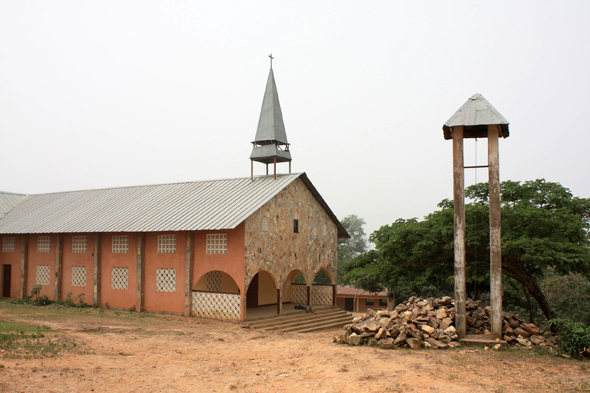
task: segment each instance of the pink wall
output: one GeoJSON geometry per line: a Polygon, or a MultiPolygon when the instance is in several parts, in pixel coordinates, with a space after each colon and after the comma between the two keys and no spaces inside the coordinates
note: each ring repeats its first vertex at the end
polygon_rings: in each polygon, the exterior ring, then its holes
{"type": "MultiPolygon", "coordinates": [[[[63,247],[62,277],[61,290],[61,300],[66,300],[66,293],[72,292],[72,300],[77,301],[76,297],[84,293],[83,299],[85,303],[92,304],[93,300],[93,277],[94,233],[77,233],[75,234],[64,234],[63,247]],[[72,286],[72,266],[86,267],[86,286],[72,286]],[[86,236],[87,242],[87,248],[85,253],[73,253],[73,236],[86,236]]],[[[55,248],[52,249],[55,261],[55,248]]]]}
{"type": "Polygon", "coordinates": [[[146,310],[152,310],[184,312],[185,278],[186,232],[155,232],[145,234],[145,280],[144,284],[145,292],[145,298],[144,305],[146,310]],[[167,292],[157,291],[157,269],[176,269],[176,292],[167,292]],[[168,235],[171,234],[176,234],[176,253],[158,253],[158,235],[168,235]]]}
{"type": "Polygon", "coordinates": [[[39,296],[46,295],[53,301],[55,292],[55,267],[56,255],[57,239],[58,235],[54,234],[30,234],[29,239],[28,268],[27,281],[26,287],[27,291],[26,296],[28,296],[32,287],[36,284],[36,269],[38,265],[48,265],[50,273],[49,280],[49,285],[43,285],[39,296]],[[37,238],[40,236],[50,236],[51,240],[49,253],[41,253],[37,252],[37,238]]]}
{"type": "Polygon", "coordinates": [[[209,231],[201,231],[195,232],[194,249],[194,266],[192,284],[193,287],[202,275],[210,271],[217,270],[224,272],[231,276],[237,284],[241,294],[244,295],[245,254],[245,224],[243,223],[233,230],[209,231]],[[227,234],[228,240],[228,254],[206,254],[206,234],[227,234]]]}
{"type": "Polygon", "coordinates": [[[105,306],[121,308],[128,308],[135,306],[137,282],[136,275],[137,247],[137,233],[103,233],[101,243],[102,243],[101,256],[101,299],[100,304],[105,306]],[[112,268],[128,268],[128,289],[112,289],[112,268]],[[112,242],[113,236],[129,235],[129,251],[126,253],[112,253],[112,242]]]}

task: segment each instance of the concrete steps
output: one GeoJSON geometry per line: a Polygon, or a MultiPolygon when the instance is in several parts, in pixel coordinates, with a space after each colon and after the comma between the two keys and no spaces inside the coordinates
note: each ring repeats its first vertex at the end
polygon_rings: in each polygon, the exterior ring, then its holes
{"type": "Polygon", "coordinates": [[[325,307],[316,309],[315,308],[313,313],[305,313],[305,310],[300,313],[293,313],[286,315],[276,316],[258,320],[246,322],[245,325],[256,329],[268,331],[299,333],[337,327],[341,327],[351,322],[353,318],[352,315],[336,307],[325,307]]]}

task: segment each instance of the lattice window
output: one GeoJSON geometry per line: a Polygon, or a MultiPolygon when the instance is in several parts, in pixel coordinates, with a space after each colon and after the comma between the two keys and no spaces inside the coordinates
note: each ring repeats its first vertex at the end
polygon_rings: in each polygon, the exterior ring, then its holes
{"type": "Polygon", "coordinates": [[[261,230],[264,232],[268,232],[268,219],[267,217],[263,217],[261,223],[261,230]]]}
{"type": "Polygon", "coordinates": [[[223,319],[230,320],[236,320],[240,319],[241,305],[241,294],[229,294],[205,292],[193,292],[193,311],[196,316],[202,317],[223,319]]]}
{"type": "Polygon", "coordinates": [[[176,253],[176,235],[158,235],[158,253],[176,253]]]}
{"type": "Polygon", "coordinates": [[[207,273],[206,280],[206,290],[209,291],[222,291],[222,272],[220,271],[212,271],[207,273]]]}
{"type": "Polygon", "coordinates": [[[3,240],[3,252],[14,252],[15,250],[15,237],[4,237],[3,240]]]}
{"type": "Polygon", "coordinates": [[[127,235],[121,235],[119,236],[112,236],[112,253],[128,253],[129,249],[129,236],[127,235]]]}
{"type": "Polygon", "coordinates": [[[36,284],[39,285],[49,285],[50,277],[50,269],[49,265],[40,265],[36,266],[36,284]]]}
{"type": "Polygon", "coordinates": [[[74,253],[86,253],[87,251],[87,236],[73,236],[73,240],[72,251],[74,253]]]}
{"type": "Polygon", "coordinates": [[[291,287],[291,299],[292,303],[297,304],[307,304],[307,286],[305,285],[294,285],[294,283],[291,287]]]}
{"type": "Polygon", "coordinates": [[[71,285],[75,287],[84,287],[86,286],[87,278],[87,270],[85,266],[73,266],[72,269],[72,274],[71,285]]]}
{"type": "Polygon", "coordinates": [[[227,254],[228,249],[227,234],[208,234],[206,238],[206,254],[227,254]]]}
{"type": "Polygon", "coordinates": [[[128,268],[118,267],[114,267],[112,270],[111,289],[117,289],[128,290],[128,268]]]}
{"type": "Polygon", "coordinates": [[[40,253],[49,253],[50,251],[51,237],[49,236],[38,236],[37,239],[37,252],[40,253]]]}
{"type": "Polygon", "coordinates": [[[160,292],[176,292],[176,269],[157,269],[157,275],[156,290],[160,292]]]}
{"type": "Polygon", "coordinates": [[[333,302],[333,286],[323,285],[319,286],[313,285],[311,289],[311,301],[312,305],[331,305],[333,302]]]}

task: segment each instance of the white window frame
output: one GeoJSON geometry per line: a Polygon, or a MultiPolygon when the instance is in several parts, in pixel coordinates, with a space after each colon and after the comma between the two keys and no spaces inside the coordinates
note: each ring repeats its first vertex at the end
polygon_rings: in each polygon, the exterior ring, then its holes
{"type": "Polygon", "coordinates": [[[227,234],[206,234],[206,254],[228,254],[228,243],[227,234]]]}
{"type": "Polygon", "coordinates": [[[72,241],[72,253],[86,253],[87,251],[87,236],[83,235],[85,236],[73,236],[72,241]]]}
{"type": "Polygon", "coordinates": [[[127,235],[113,235],[112,238],[112,253],[128,253],[129,251],[129,236],[127,235]]]}
{"type": "Polygon", "coordinates": [[[51,249],[51,236],[38,236],[37,239],[37,252],[40,253],[49,253],[51,249]]]}
{"type": "Polygon", "coordinates": [[[174,235],[158,235],[158,253],[176,253],[177,249],[177,241],[175,233],[174,235]]]}

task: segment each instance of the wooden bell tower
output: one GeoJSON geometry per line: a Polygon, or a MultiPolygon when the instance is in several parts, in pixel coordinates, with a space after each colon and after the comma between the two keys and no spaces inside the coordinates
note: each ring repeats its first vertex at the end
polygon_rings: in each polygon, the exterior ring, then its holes
{"type": "Polygon", "coordinates": [[[466,231],[464,195],[464,168],[488,168],[489,178],[490,267],[491,326],[493,339],[502,338],[502,276],[501,253],[501,221],[500,198],[499,163],[499,150],[498,141],[500,137],[506,138],[509,136],[508,121],[480,94],[475,94],[444,124],[443,128],[445,140],[452,139],[453,143],[454,212],[454,255],[455,277],[455,326],[459,337],[464,337],[466,333],[466,251],[465,247],[466,231]],[[488,138],[488,165],[465,167],[464,163],[463,138],[488,138]]]}

